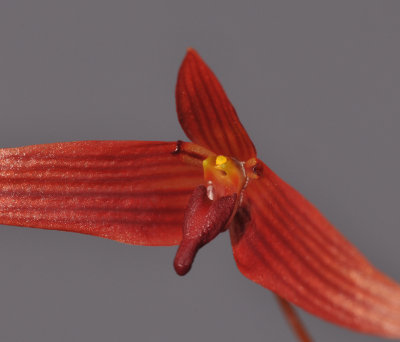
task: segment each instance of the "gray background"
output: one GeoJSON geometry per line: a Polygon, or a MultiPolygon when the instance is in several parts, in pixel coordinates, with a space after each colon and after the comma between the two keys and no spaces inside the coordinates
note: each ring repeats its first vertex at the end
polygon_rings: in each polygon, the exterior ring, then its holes
{"type": "MultiPolygon", "coordinates": [[[[7,147],[61,141],[99,139],[168,140],[185,139],[175,115],[174,92],[177,71],[188,45],[196,47],[221,80],[264,161],[282,177],[305,195],[381,270],[400,282],[399,220],[400,72],[400,1],[394,1],[186,1],[2,1],[0,7],[0,146],[7,147]]],[[[271,294],[242,276],[234,264],[227,234],[222,235],[201,251],[191,272],[184,279],[176,276],[172,267],[175,248],[134,247],[83,235],[2,226],[0,232],[0,341],[294,341],[271,294]]],[[[351,332],[301,313],[316,341],[377,341],[381,339],[351,332]]]]}

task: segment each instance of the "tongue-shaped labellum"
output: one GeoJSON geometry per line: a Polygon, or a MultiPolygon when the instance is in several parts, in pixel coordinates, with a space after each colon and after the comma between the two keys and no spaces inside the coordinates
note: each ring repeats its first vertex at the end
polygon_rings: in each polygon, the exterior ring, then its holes
{"type": "Polygon", "coordinates": [[[185,275],[190,269],[198,250],[203,246],[215,238],[219,233],[224,231],[235,214],[241,199],[241,194],[248,180],[247,179],[243,163],[229,157],[220,155],[218,156],[211,156],[203,161],[204,177],[205,185],[199,185],[193,192],[186,209],[183,227],[183,238],[175,257],[174,263],[174,267],[178,275],[185,275]]]}

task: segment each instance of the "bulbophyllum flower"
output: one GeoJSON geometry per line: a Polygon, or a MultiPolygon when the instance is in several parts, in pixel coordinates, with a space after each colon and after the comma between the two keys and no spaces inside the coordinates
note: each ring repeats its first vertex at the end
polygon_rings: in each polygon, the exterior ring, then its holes
{"type": "Polygon", "coordinates": [[[191,142],[121,141],[89,141],[58,143],[5,149],[0,150],[0,224],[69,231],[93,235],[135,245],[179,245],[174,262],[175,271],[182,276],[189,271],[198,250],[222,232],[229,230],[235,259],[239,269],[245,276],[276,294],[288,318],[302,341],[308,341],[307,336],[289,303],[290,302],[321,318],[357,331],[392,338],[400,338],[400,286],[375,269],[322,215],[319,211],[300,194],[276,175],[257,157],[256,150],[217,78],[194,50],[189,49],[180,69],[176,89],[177,112],[180,123],[191,142]]]}

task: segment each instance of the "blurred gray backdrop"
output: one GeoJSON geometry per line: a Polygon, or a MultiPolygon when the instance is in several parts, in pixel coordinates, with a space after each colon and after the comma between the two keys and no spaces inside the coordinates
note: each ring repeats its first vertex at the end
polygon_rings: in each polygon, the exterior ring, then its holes
{"type": "MultiPolygon", "coordinates": [[[[63,141],[98,139],[165,140],[186,139],[176,119],[174,93],[177,70],[188,46],[195,47],[220,78],[258,150],[260,157],[283,178],[303,193],[381,270],[400,282],[399,258],[400,128],[400,1],[148,1],[27,1],[1,0],[0,8],[0,147],[6,147],[63,141]]],[[[201,250],[190,273],[183,278],[177,276],[171,266],[176,248],[135,247],[98,238],[69,233],[0,226],[0,341],[38,341],[295,341],[270,292],[244,278],[235,266],[227,233],[201,250]]],[[[382,339],[350,332],[302,312],[302,316],[316,341],[378,341],[382,339]]]]}

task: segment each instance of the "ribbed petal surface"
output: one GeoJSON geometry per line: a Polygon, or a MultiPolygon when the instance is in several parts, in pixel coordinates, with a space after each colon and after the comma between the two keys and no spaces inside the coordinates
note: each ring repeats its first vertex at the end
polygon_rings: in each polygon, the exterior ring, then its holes
{"type": "Polygon", "coordinates": [[[240,160],[244,161],[256,156],[256,152],[254,146],[247,133],[240,122],[235,110],[230,102],[217,78],[194,49],[189,49],[179,71],[176,89],[176,101],[178,117],[181,125],[187,136],[194,142],[208,148],[218,154],[232,156],[240,160]]]}
{"type": "Polygon", "coordinates": [[[252,181],[247,188],[243,206],[236,216],[231,229],[231,236],[234,255],[239,269],[247,277],[315,315],[332,322],[358,331],[396,338],[400,337],[400,286],[378,271],[320,214],[318,210],[296,191],[273,173],[267,166],[263,165],[263,175],[257,180],[252,181]]]}
{"type": "Polygon", "coordinates": [[[0,149],[0,224],[62,230],[94,235],[127,243],[143,245],[170,245],[179,243],[181,239],[184,211],[191,193],[195,187],[203,183],[203,174],[201,160],[207,157],[207,150],[191,143],[173,142],[99,141],[83,141],[77,142],[48,144],[6,149],[0,149]]]}

